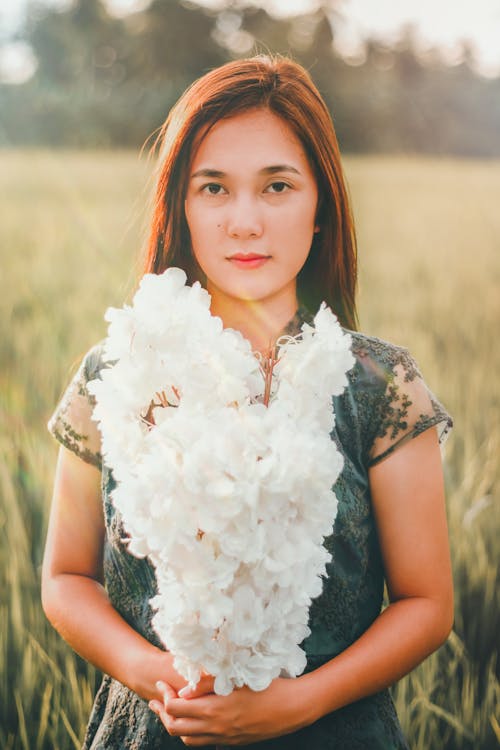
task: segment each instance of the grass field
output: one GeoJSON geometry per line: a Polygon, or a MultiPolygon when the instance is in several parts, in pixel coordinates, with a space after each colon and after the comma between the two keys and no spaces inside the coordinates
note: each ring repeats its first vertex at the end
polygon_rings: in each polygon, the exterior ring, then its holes
{"type": "MultiPolygon", "coordinates": [[[[489,750],[500,746],[498,665],[495,650],[500,629],[500,606],[495,557],[499,533],[498,486],[500,443],[500,349],[497,340],[500,317],[500,211],[500,163],[370,157],[345,160],[358,227],[361,272],[360,305],[362,330],[410,347],[429,383],[454,416],[456,428],[446,448],[445,467],[456,598],[455,628],[447,643],[394,689],[398,711],[413,750],[489,750]]],[[[121,304],[133,286],[147,193],[148,164],[131,153],[7,152],[0,152],[1,342],[0,525],[0,749],[59,750],[79,747],[98,678],[94,670],[79,660],[46,622],[39,601],[39,575],[56,449],[44,426],[74,366],[88,347],[104,335],[103,311],[109,304],[121,304]]]]}

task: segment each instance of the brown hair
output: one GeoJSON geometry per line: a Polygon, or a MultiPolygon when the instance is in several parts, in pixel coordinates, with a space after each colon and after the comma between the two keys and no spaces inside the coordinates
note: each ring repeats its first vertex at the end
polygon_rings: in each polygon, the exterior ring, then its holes
{"type": "Polygon", "coordinates": [[[324,101],[304,68],[291,60],[277,56],[257,56],[230,62],[207,73],[188,88],[171,111],[159,133],[155,146],[160,145],[158,176],[151,230],[147,247],[144,273],[162,273],[168,266],[178,266],[186,271],[189,284],[197,278],[196,265],[190,250],[190,237],[184,211],[184,201],[187,188],[189,164],[195,138],[220,120],[255,108],[266,108],[283,119],[300,140],[316,177],[319,195],[317,220],[320,230],[314,237],[309,255],[297,278],[298,301],[314,312],[324,300],[336,313],[343,326],[355,330],[357,326],[355,299],[357,271],[355,231],[333,123],[324,101]]]}

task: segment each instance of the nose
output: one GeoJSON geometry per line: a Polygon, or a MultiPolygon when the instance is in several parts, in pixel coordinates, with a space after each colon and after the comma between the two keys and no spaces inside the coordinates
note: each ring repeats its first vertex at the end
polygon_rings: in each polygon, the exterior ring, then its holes
{"type": "Polygon", "coordinates": [[[240,195],[234,197],[228,206],[228,212],[226,218],[225,226],[228,236],[237,239],[246,239],[254,237],[261,237],[263,230],[263,223],[262,210],[256,198],[248,195],[240,195]]]}

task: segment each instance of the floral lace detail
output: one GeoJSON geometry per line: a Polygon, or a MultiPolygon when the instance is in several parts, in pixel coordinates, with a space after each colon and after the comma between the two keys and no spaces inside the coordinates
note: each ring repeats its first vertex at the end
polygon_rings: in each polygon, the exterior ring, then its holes
{"type": "Polygon", "coordinates": [[[71,424],[64,419],[61,414],[55,423],[49,422],[49,430],[62,445],[83,459],[86,463],[90,463],[100,469],[101,467],[101,457],[100,453],[96,453],[84,446],[87,440],[88,442],[89,436],[84,434],[80,434],[74,430],[71,424]]]}
{"type": "MultiPolygon", "coordinates": [[[[394,450],[431,427],[438,426],[440,442],[444,442],[453,424],[450,416],[426,385],[416,362],[408,350],[380,339],[357,332],[347,331],[352,337],[352,351],[356,358],[356,365],[348,375],[352,389],[341,397],[352,417],[354,434],[350,435],[351,442],[362,442],[366,466],[372,466],[389,456],[394,450]]],[[[304,306],[300,306],[292,320],[288,323],[284,333],[296,335],[304,322],[312,324],[314,316],[304,306]]]]}
{"type": "Polygon", "coordinates": [[[369,337],[359,333],[353,333],[353,351],[358,361],[351,374],[351,381],[355,387],[354,394],[362,435],[366,465],[372,466],[388,457],[393,451],[431,427],[438,426],[438,436],[442,443],[452,427],[452,419],[426,385],[415,361],[408,350],[373,337],[369,337]]]}
{"type": "Polygon", "coordinates": [[[77,372],[66,389],[56,409],[48,422],[48,428],[51,433],[61,444],[87,462],[101,469],[102,463],[100,448],[100,435],[96,424],[92,419],[92,413],[94,406],[94,398],[88,393],[87,386],[88,381],[96,377],[102,366],[102,347],[98,344],[86,354],[77,372]]]}

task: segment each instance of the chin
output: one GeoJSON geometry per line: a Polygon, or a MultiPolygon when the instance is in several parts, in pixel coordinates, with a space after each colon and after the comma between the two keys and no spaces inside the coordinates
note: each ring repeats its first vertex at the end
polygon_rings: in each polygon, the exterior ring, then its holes
{"type": "Polygon", "coordinates": [[[279,294],[283,287],[279,286],[253,285],[249,284],[236,287],[235,285],[226,285],[219,289],[227,296],[233,298],[236,300],[247,302],[263,302],[268,299],[270,299],[279,294]]]}

